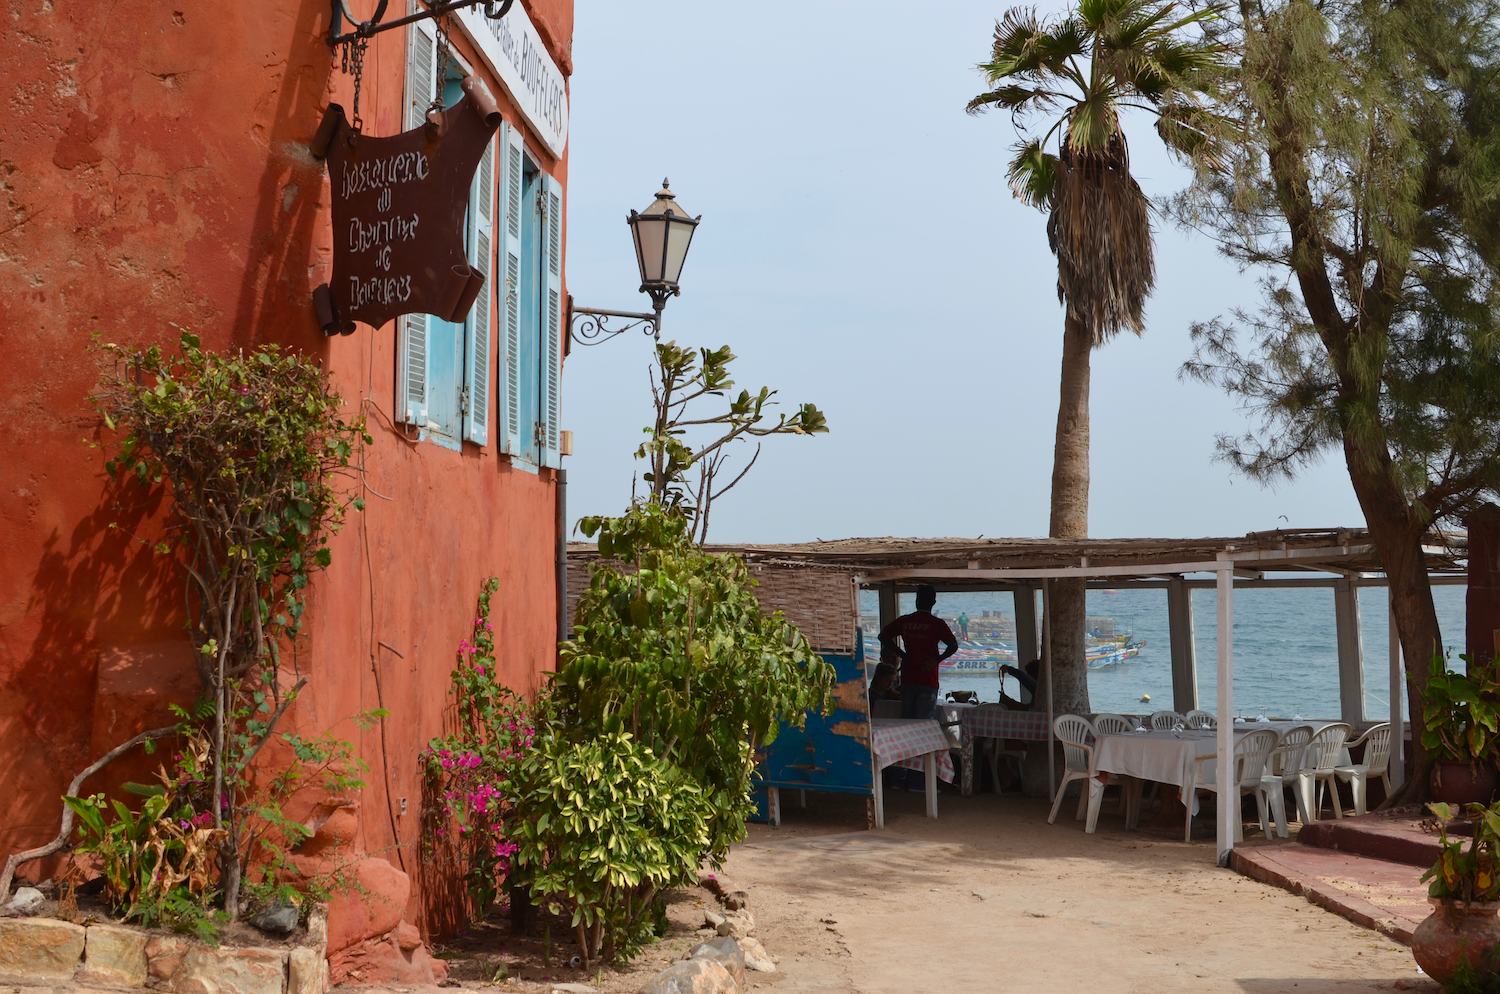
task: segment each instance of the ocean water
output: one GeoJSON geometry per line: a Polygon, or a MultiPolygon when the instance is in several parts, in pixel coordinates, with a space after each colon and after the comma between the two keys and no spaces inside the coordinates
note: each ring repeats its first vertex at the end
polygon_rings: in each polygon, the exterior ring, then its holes
{"type": "MultiPolygon", "coordinates": [[[[1236,714],[1339,718],[1340,714],[1334,599],[1332,588],[1235,589],[1234,598],[1234,698],[1236,714]]],[[[1087,607],[1089,616],[1114,618],[1115,632],[1147,641],[1139,656],[1119,666],[1089,673],[1090,702],[1095,712],[1141,713],[1173,706],[1166,590],[1088,590],[1087,607]]],[[[1388,715],[1389,665],[1387,593],[1384,588],[1361,588],[1359,594],[1365,678],[1365,711],[1372,720],[1388,715]]],[[[1216,709],[1217,600],[1212,588],[1192,591],[1200,708],[1216,709]]],[[[1465,588],[1458,584],[1432,588],[1445,651],[1455,663],[1463,650],[1465,588]]],[[[976,619],[987,609],[1014,618],[1014,600],[1010,593],[941,593],[935,612],[951,618],[963,612],[976,619]]],[[[942,675],[941,690],[976,690],[984,701],[997,701],[1000,683],[996,674],[942,675]]],[[[878,614],[877,593],[861,591],[861,613],[878,614]]],[[[914,595],[901,597],[901,611],[914,610],[914,595]]],[[[1006,692],[1015,697],[1019,688],[1014,678],[1006,678],[1006,692]]]]}

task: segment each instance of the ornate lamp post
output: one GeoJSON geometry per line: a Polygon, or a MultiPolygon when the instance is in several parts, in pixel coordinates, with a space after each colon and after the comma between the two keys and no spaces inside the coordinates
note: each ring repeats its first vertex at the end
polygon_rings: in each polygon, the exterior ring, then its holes
{"type": "Polygon", "coordinates": [[[655,196],[655,201],[642,212],[631,211],[627,221],[631,229],[641,278],[640,292],[649,294],[652,300],[654,313],[619,311],[575,306],[569,297],[569,329],[572,339],[582,345],[597,344],[638,326],[659,339],[662,312],[668,297],[680,294],[679,278],[695,229],[702,218],[689,216],[675,201],[668,180],[664,179],[662,188],[655,196]],[[608,318],[624,318],[629,322],[618,328],[607,328],[608,318]]]}

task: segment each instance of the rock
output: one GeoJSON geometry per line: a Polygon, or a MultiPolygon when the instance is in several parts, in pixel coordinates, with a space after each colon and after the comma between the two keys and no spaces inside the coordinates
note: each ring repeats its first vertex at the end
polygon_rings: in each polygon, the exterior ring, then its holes
{"type": "Polygon", "coordinates": [[[554,983],[552,986],[552,994],[598,994],[598,988],[591,985],[572,983],[554,983]]]}
{"type": "Polygon", "coordinates": [[[411,893],[410,877],[385,859],[363,858],[352,867],[354,880],[349,888],[331,901],[328,910],[328,926],[327,951],[329,955],[354,946],[362,941],[387,934],[401,922],[411,893]]]}
{"type": "Polygon", "coordinates": [[[323,994],[328,988],[328,965],[326,959],[315,949],[307,947],[298,947],[291,950],[288,957],[288,973],[287,994],[323,994]]]}
{"type": "Polygon", "coordinates": [[[719,961],[712,959],[691,959],[670,966],[646,982],[639,990],[639,994],[738,994],[739,988],[734,979],[719,961]]]}
{"type": "Polygon", "coordinates": [[[748,917],[748,910],[743,910],[724,917],[723,921],[718,925],[716,931],[721,936],[731,936],[737,939],[744,938],[752,935],[754,930],[753,918],[748,917]]]}
{"type": "Polygon", "coordinates": [[[294,905],[279,903],[262,909],[246,919],[247,923],[264,932],[279,935],[288,935],[296,929],[300,915],[300,909],[294,905]]]}
{"type": "Polygon", "coordinates": [[[359,945],[334,952],[328,957],[332,981],[337,984],[349,982],[362,985],[419,984],[434,984],[448,977],[448,968],[444,961],[432,958],[420,941],[410,952],[402,949],[395,928],[389,934],[365,940],[359,945]]]}
{"type": "Polygon", "coordinates": [[[747,907],[749,898],[748,892],[742,889],[736,889],[725,894],[722,899],[724,906],[731,911],[743,909],[747,907]]]}
{"type": "Polygon", "coordinates": [[[738,940],[739,948],[743,956],[746,968],[753,971],[762,972],[775,972],[777,968],[773,959],[768,954],[758,939],[748,936],[738,940]]]}
{"type": "Polygon", "coordinates": [[[31,887],[19,887],[10,901],[0,908],[0,916],[19,916],[36,914],[41,908],[47,899],[39,889],[31,887]]]}
{"type": "Polygon", "coordinates": [[[719,962],[734,979],[738,985],[743,986],[745,977],[746,960],[737,941],[731,937],[722,937],[705,942],[700,943],[689,949],[686,959],[710,959],[719,962]]]}
{"type": "Polygon", "coordinates": [[[328,924],[326,910],[321,906],[315,906],[309,913],[306,927],[308,932],[306,945],[317,950],[321,957],[326,957],[328,940],[328,924]]]}
{"type": "Polygon", "coordinates": [[[146,947],[149,936],[142,931],[114,925],[87,926],[83,967],[77,972],[75,979],[80,983],[135,987],[144,986],[148,976],[148,961],[146,947]]]}
{"type": "Polygon", "coordinates": [[[18,919],[0,919],[0,974],[47,979],[71,979],[84,951],[85,929],[81,926],[55,920],[34,918],[18,919]]]}
{"type": "Polygon", "coordinates": [[[413,925],[403,921],[394,932],[398,946],[404,952],[410,952],[422,944],[422,940],[419,930],[413,925]]]}
{"type": "Polygon", "coordinates": [[[149,937],[144,949],[148,964],[148,974],[152,979],[169,980],[177,969],[190,944],[186,937],[175,935],[156,935],[149,937]]]}
{"type": "Polygon", "coordinates": [[[258,947],[222,948],[215,949],[193,942],[182,957],[179,967],[172,977],[172,988],[179,994],[284,994],[287,954],[284,950],[258,947]]]}
{"type": "Polygon", "coordinates": [[[716,929],[726,920],[726,916],[717,913],[712,911],[705,911],[705,926],[711,928],[716,929]]]}

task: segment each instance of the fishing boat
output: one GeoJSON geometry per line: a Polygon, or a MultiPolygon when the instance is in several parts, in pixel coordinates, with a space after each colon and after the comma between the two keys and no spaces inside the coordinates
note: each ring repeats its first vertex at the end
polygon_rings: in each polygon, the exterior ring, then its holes
{"type": "Polygon", "coordinates": [[[1127,635],[1108,638],[1091,637],[1087,640],[1086,665],[1088,670],[1101,670],[1111,668],[1139,655],[1146,644],[1146,640],[1135,641],[1127,635]]]}

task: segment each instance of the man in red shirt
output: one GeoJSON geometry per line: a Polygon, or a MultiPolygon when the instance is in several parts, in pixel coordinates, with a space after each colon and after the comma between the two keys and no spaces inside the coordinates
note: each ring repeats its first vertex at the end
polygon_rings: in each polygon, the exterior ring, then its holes
{"type": "Polygon", "coordinates": [[[924,584],[916,590],[916,611],[893,620],[879,635],[885,659],[894,658],[900,661],[902,718],[930,719],[934,717],[939,688],[939,663],[957,652],[958,642],[945,622],[931,613],[936,601],[935,589],[924,584]],[[901,638],[901,646],[896,645],[896,638],[901,638]],[[946,647],[939,652],[940,642],[946,647]]]}

